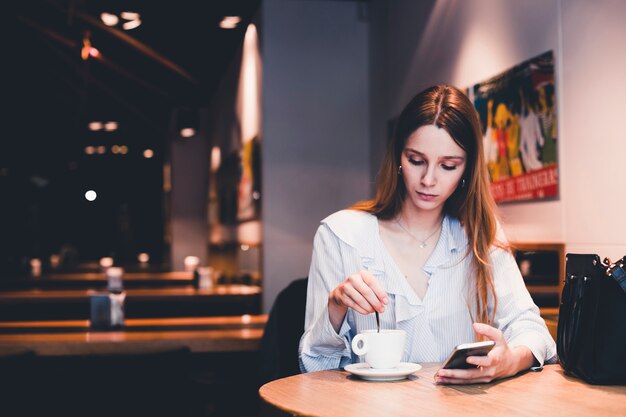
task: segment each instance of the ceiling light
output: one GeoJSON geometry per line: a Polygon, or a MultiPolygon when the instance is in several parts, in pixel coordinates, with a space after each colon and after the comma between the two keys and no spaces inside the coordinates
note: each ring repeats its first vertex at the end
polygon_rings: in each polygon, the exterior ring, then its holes
{"type": "Polygon", "coordinates": [[[123,29],[127,30],[131,30],[141,25],[142,21],[139,19],[134,19],[136,20],[131,20],[122,24],[123,29]]]}
{"type": "Polygon", "coordinates": [[[90,56],[93,58],[98,58],[100,55],[100,53],[98,49],[94,47],[90,47],[88,51],[89,56],[90,56]]]}
{"type": "MultiPolygon", "coordinates": [[[[133,12],[121,12],[120,17],[126,22],[122,23],[122,28],[125,30],[131,30],[136,28],[142,24],[139,13],[133,12]]],[[[119,24],[120,19],[117,15],[105,12],[100,15],[101,19],[105,25],[112,27],[119,24]]]]}
{"type": "Polygon", "coordinates": [[[131,12],[125,11],[127,12],[121,12],[120,15],[123,19],[128,20],[137,20],[140,18],[140,14],[135,12],[131,12]]]}
{"type": "Polygon", "coordinates": [[[195,135],[196,133],[195,129],[191,128],[184,128],[180,130],[180,133],[181,137],[185,138],[189,138],[195,135]]]}
{"type": "Polygon", "coordinates": [[[89,34],[87,33],[83,39],[83,45],[81,49],[81,58],[85,61],[89,58],[90,54],[91,47],[91,43],[89,38],[89,34]]]}
{"type": "Polygon", "coordinates": [[[94,201],[97,197],[97,193],[93,190],[88,190],[85,194],[85,198],[89,201],[94,201]]]}
{"type": "Polygon", "coordinates": [[[88,128],[92,131],[97,131],[102,129],[103,128],[103,124],[101,122],[97,121],[93,121],[88,124],[88,128]]]}
{"type": "Polygon", "coordinates": [[[114,121],[109,121],[104,124],[104,129],[107,131],[114,131],[118,129],[118,123],[114,121]]]}
{"type": "Polygon", "coordinates": [[[145,149],[143,153],[143,155],[146,159],[150,159],[151,158],[154,156],[154,151],[151,149],[145,149]]]}
{"type": "Polygon", "coordinates": [[[119,19],[116,15],[104,12],[105,13],[101,13],[101,19],[104,24],[108,26],[114,26],[118,23],[119,19]]]}
{"type": "Polygon", "coordinates": [[[221,27],[219,28],[228,29],[232,29],[236,28],[241,21],[241,18],[238,16],[225,16],[221,21],[219,25],[221,27]]]}

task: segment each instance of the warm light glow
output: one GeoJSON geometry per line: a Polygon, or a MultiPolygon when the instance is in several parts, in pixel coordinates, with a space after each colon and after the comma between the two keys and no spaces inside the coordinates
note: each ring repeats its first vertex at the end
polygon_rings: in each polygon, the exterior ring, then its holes
{"type": "Polygon", "coordinates": [[[242,244],[240,247],[242,251],[248,251],[250,248],[250,246],[245,244],[242,244]]]}
{"type": "Polygon", "coordinates": [[[100,16],[103,23],[108,26],[114,26],[118,23],[119,19],[116,15],[104,12],[100,14],[100,16]]]}
{"type": "Polygon", "coordinates": [[[237,109],[240,116],[243,144],[258,136],[260,129],[260,73],[261,69],[258,42],[258,37],[255,25],[250,24],[247,29],[244,39],[241,69],[239,84],[237,109]]]}
{"type": "Polygon", "coordinates": [[[51,254],[49,258],[50,266],[53,268],[57,268],[59,265],[60,267],[61,260],[61,256],[57,254],[51,254]]]}
{"type": "Polygon", "coordinates": [[[114,154],[118,154],[120,150],[120,147],[117,145],[113,145],[111,148],[111,152],[114,154]]]}
{"type": "Polygon", "coordinates": [[[102,145],[97,147],[97,153],[102,155],[106,153],[106,147],[102,145]]]}
{"type": "Polygon", "coordinates": [[[167,163],[163,163],[163,190],[166,194],[170,192],[172,188],[171,175],[171,164],[167,163]]]}
{"type": "Polygon", "coordinates": [[[31,275],[34,276],[40,276],[42,271],[41,270],[41,264],[42,266],[41,260],[37,258],[34,258],[30,260],[31,271],[31,275]]]}
{"type": "Polygon", "coordinates": [[[240,121],[241,137],[243,144],[241,153],[242,165],[241,177],[238,187],[238,214],[243,217],[253,216],[254,212],[254,201],[252,197],[254,180],[254,174],[252,170],[253,140],[260,140],[261,122],[260,112],[261,106],[261,60],[259,50],[258,36],[255,25],[251,24],[247,28],[244,39],[236,103],[237,115],[240,121]]]}
{"type": "Polygon", "coordinates": [[[260,197],[260,192],[256,191],[254,191],[252,195],[253,199],[255,200],[259,200],[261,196],[260,197]]]}
{"type": "Polygon", "coordinates": [[[185,138],[189,138],[195,135],[196,133],[195,129],[191,128],[184,128],[180,130],[180,133],[181,137],[185,138]]]}
{"type": "Polygon", "coordinates": [[[118,129],[118,123],[114,121],[109,121],[104,124],[104,129],[107,131],[114,131],[118,129]]]}
{"type": "Polygon", "coordinates": [[[144,158],[149,159],[153,157],[154,155],[154,154],[153,150],[149,149],[145,149],[143,153],[144,158]]]}
{"type": "Polygon", "coordinates": [[[91,46],[91,43],[89,38],[88,35],[83,38],[83,45],[81,49],[81,58],[86,61],[89,58],[91,46]]]}
{"type": "Polygon", "coordinates": [[[219,147],[215,145],[212,149],[211,154],[211,171],[216,173],[220,166],[221,162],[221,151],[219,147]]]}
{"type": "Polygon", "coordinates": [[[93,121],[88,124],[88,128],[92,131],[97,131],[102,129],[103,128],[103,124],[101,122],[97,121],[93,121]]]}
{"type": "Polygon", "coordinates": [[[142,21],[139,19],[135,19],[137,20],[133,20],[123,23],[122,25],[123,29],[127,30],[131,30],[136,28],[141,25],[142,21]]]}
{"type": "Polygon", "coordinates": [[[110,268],[113,264],[113,258],[111,257],[104,257],[100,259],[99,264],[102,268],[110,268]]]}
{"type": "Polygon", "coordinates": [[[225,16],[221,21],[219,25],[221,29],[232,29],[236,28],[241,21],[241,18],[238,16],[225,16]]]}
{"type": "Polygon", "coordinates": [[[126,12],[121,12],[120,16],[124,19],[127,20],[135,20],[140,18],[140,14],[135,12],[134,12],[124,11],[126,12]]]}
{"type": "Polygon", "coordinates": [[[87,146],[85,149],[85,153],[89,155],[93,155],[95,153],[95,149],[94,146],[87,146]]]}
{"type": "Polygon", "coordinates": [[[119,152],[122,154],[127,154],[128,152],[128,147],[125,145],[121,145],[119,148],[119,152]]]}
{"type": "Polygon", "coordinates": [[[196,256],[188,256],[184,258],[184,263],[185,271],[191,272],[195,270],[195,269],[199,264],[199,258],[196,256]]]}
{"type": "Polygon", "coordinates": [[[138,256],[138,261],[141,263],[148,263],[150,258],[148,253],[140,253],[138,256]]]}
{"type": "Polygon", "coordinates": [[[89,201],[94,201],[97,197],[97,196],[96,192],[92,190],[88,190],[85,194],[85,198],[89,201]]]}
{"type": "Polygon", "coordinates": [[[241,322],[246,324],[251,322],[251,315],[247,314],[245,314],[241,316],[241,322]]]}
{"type": "Polygon", "coordinates": [[[91,56],[93,58],[98,58],[100,55],[100,53],[98,49],[94,47],[90,47],[89,50],[89,56],[91,56]]]}

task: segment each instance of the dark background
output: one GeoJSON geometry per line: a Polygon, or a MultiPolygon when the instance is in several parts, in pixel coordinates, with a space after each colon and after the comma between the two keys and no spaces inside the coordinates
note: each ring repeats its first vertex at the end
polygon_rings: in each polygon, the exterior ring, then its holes
{"type": "Polygon", "coordinates": [[[165,236],[168,196],[163,190],[163,165],[168,159],[168,148],[180,115],[208,106],[222,76],[241,45],[246,26],[258,10],[259,0],[212,1],[93,1],[28,0],[8,3],[1,35],[4,73],[3,94],[5,101],[0,141],[0,274],[26,272],[29,258],[41,257],[45,268],[50,254],[59,252],[70,269],[106,256],[114,256],[117,264],[134,263],[138,252],[149,252],[153,264],[165,265],[169,253],[165,236]],[[130,31],[104,26],[100,20],[101,12],[118,13],[123,10],[141,13],[142,25],[130,31]],[[119,129],[114,132],[90,132],[86,125],[93,120],[119,122],[119,129]],[[234,30],[222,30],[217,24],[226,15],[241,15],[242,23],[234,30]],[[80,54],[85,38],[102,53],[100,58],[83,60],[80,54]],[[85,147],[106,146],[106,154],[86,155],[85,147]],[[112,145],[127,145],[127,155],[110,153],[112,145]],[[94,202],[88,202],[83,195],[92,188],[99,195],[94,202]],[[154,150],[154,158],[145,159],[142,152],[148,148],[154,150]]]}

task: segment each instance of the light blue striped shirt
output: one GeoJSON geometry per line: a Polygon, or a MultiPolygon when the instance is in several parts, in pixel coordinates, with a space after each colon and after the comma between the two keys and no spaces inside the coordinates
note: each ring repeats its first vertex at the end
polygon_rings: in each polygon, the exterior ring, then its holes
{"type": "MultiPolygon", "coordinates": [[[[305,331],[300,341],[300,367],[303,372],[338,368],[360,360],[351,353],[350,344],[352,339],[360,330],[376,328],[375,314],[363,315],[349,309],[338,334],[328,319],[328,294],[347,277],[365,268],[375,275],[389,295],[389,303],[381,317],[381,327],[402,329],[407,332],[407,342],[403,362],[442,362],[456,345],[473,341],[474,334],[468,305],[474,307],[474,299],[468,290],[472,284],[470,256],[466,256],[468,241],[465,231],[458,220],[447,215],[444,219],[439,241],[423,269],[428,278],[428,289],[423,300],[418,297],[386,249],[380,237],[378,219],[373,215],[355,210],[342,210],[323,220],[316,233],[308,283],[305,331]]],[[[514,258],[508,251],[494,247],[490,254],[490,259],[498,302],[494,326],[501,330],[510,347],[526,345],[540,364],[557,361],[555,343],[529,294],[514,258]]],[[[488,305],[490,314],[493,309],[493,299],[488,305]]]]}

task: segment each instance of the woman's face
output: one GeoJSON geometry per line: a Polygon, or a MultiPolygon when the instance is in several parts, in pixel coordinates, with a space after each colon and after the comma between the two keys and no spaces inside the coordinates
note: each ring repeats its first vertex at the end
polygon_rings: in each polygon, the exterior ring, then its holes
{"type": "Polygon", "coordinates": [[[433,125],[427,125],[419,128],[409,136],[401,156],[402,175],[407,192],[406,204],[412,203],[418,210],[436,210],[441,212],[446,201],[453,193],[459,184],[465,171],[466,161],[466,153],[452,138],[445,130],[433,125]]]}

